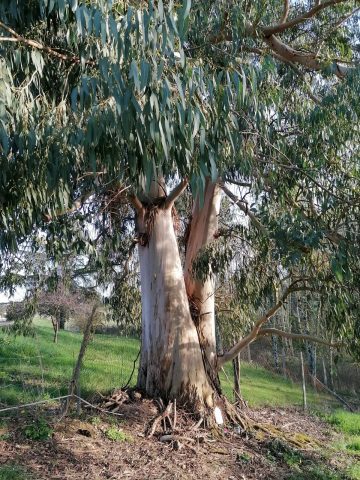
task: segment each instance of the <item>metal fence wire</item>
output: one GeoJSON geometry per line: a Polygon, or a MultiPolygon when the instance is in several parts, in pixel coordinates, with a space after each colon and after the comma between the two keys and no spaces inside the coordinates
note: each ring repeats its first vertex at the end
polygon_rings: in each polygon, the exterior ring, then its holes
{"type": "MultiPolygon", "coordinates": [[[[15,337],[11,334],[0,331],[0,408],[45,400],[66,395],[69,391],[69,386],[78,356],[82,337],[81,333],[60,332],[57,344],[52,343],[51,327],[41,327],[39,334],[35,337],[15,337]]],[[[103,395],[127,384],[131,386],[136,384],[137,371],[140,343],[137,339],[113,335],[95,334],[86,351],[82,364],[79,383],[76,394],[90,401],[99,393],[103,395]]],[[[289,383],[298,382],[300,374],[299,359],[288,355],[284,364],[280,363],[279,368],[274,368],[271,350],[252,348],[251,352],[244,352],[242,365],[259,365],[274,373],[284,376],[289,383]]],[[[220,374],[225,393],[231,398],[233,391],[233,376],[230,364],[226,368],[227,375],[220,374]]],[[[341,392],[340,380],[343,376],[339,374],[336,379],[340,384],[335,386],[337,391],[341,392]]],[[[323,398],[312,395],[312,401],[321,403],[323,398]]],[[[350,364],[338,367],[340,373],[345,368],[351,368],[350,364]]],[[[251,388],[255,387],[255,380],[250,378],[251,388]]],[[[240,380],[244,383],[249,380],[245,376],[240,380]]],[[[357,387],[355,380],[352,389],[357,387]]],[[[323,382],[321,374],[317,377],[323,382]]],[[[308,378],[310,389],[312,387],[308,378]]]]}

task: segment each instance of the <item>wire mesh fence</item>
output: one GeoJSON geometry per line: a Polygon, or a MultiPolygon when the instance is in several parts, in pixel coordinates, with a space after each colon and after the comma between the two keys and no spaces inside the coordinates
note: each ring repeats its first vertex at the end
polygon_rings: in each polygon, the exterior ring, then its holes
{"type": "MultiPolygon", "coordinates": [[[[60,396],[67,394],[79,351],[82,338],[82,334],[64,331],[60,332],[57,344],[53,343],[51,327],[42,323],[37,327],[37,333],[35,337],[26,337],[16,336],[4,330],[0,331],[0,407],[37,401],[60,396]]],[[[133,370],[135,370],[129,384],[133,385],[136,381],[136,362],[139,350],[139,340],[107,335],[94,335],[85,355],[80,374],[80,379],[78,392],[87,397],[97,393],[103,394],[128,383],[133,370]]]]}
{"type": "MultiPolygon", "coordinates": [[[[36,337],[23,337],[0,331],[0,408],[62,396],[68,393],[70,383],[79,352],[83,334],[60,330],[58,343],[53,343],[53,333],[50,324],[40,320],[36,326],[36,337]]],[[[75,391],[78,395],[91,400],[97,393],[104,394],[125,385],[135,385],[136,381],[140,343],[137,339],[113,335],[95,334],[87,348],[80,373],[79,388],[75,391]]],[[[258,355],[255,349],[251,351],[252,359],[246,351],[241,362],[240,382],[242,395],[251,405],[260,406],[265,404],[274,405],[302,405],[302,391],[299,379],[301,374],[299,362],[288,355],[285,368],[274,369],[270,350],[265,356],[263,348],[258,355]]],[[[308,402],[310,406],[321,407],[325,401],[335,404],[325,397],[324,392],[314,386],[309,376],[307,380],[308,392],[308,402]]],[[[232,365],[228,364],[220,374],[223,391],[229,398],[233,399],[233,378],[232,365]]]]}

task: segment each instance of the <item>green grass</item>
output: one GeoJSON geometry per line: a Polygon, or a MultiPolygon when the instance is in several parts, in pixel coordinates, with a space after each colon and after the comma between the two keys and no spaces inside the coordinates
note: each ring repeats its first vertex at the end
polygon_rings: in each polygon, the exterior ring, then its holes
{"type": "Polygon", "coordinates": [[[34,477],[22,467],[14,464],[12,465],[6,465],[0,466],[0,480],[30,480],[34,478],[34,477]]]}
{"type": "Polygon", "coordinates": [[[342,432],[353,435],[360,435],[360,414],[338,409],[330,414],[326,419],[328,422],[342,432]]]}
{"type": "MultiPolygon", "coordinates": [[[[57,345],[52,342],[53,333],[50,321],[45,319],[36,319],[35,324],[36,337],[26,337],[9,335],[0,329],[0,404],[18,404],[38,399],[49,398],[66,394],[74,365],[79,351],[82,334],[60,331],[57,345]]],[[[129,377],[139,350],[139,341],[135,339],[105,335],[96,335],[87,350],[81,374],[81,394],[86,397],[96,392],[104,393],[126,383],[129,377]]],[[[291,382],[258,366],[242,362],[241,367],[241,382],[242,394],[252,407],[266,405],[277,406],[302,405],[302,392],[300,386],[291,382]]],[[[220,376],[225,394],[232,399],[232,368],[230,364],[225,367],[228,380],[222,372],[220,376]]],[[[309,387],[308,396],[308,404],[315,405],[330,401],[326,396],[316,394],[309,387]]],[[[136,370],[131,383],[136,382],[136,370]]]]}
{"type": "MultiPolygon", "coordinates": [[[[50,321],[38,318],[35,322],[36,337],[13,336],[0,329],[0,405],[18,404],[62,395],[67,393],[69,383],[79,350],[82,338],[82,334],[60,331],[58,345],[52,342],[53,333],[50,321]]],[[[105,393],[126,383],[130,375],[139,350],[139,340],[106,335],[95,335],[86,353],[81,374],[81,394],[86,398],[97,392],[105,393]]],[[[302,387],[255,364],[241,363],[241,391],[249,405],[257,407],[266,405],[282,407],[302,404],[302,387]]],[[[360,480],[360,467],[357,461],[360,457],[360,415],[347,412],[339,409],[322,416],[338,433],[338,438],[333,446],[334,450],[348,459],[347,478],[354,480],[360,480]]],[[[283,457],[294,472],[288,478],[294,480],[315,480],[344,478],[326,467],[313,464],[303,465],[294,453],[283,457]]],[[[0,466],[0,480],[20,480],[33,478],[18,465],[0,466]]],[[[317,394],[308,386],[308,405],[319,410],[324,406],[334,406],[333,401],[326,396],[317,394]]],[[[232,365],[226,365],[220,376],[224,393],[232,399],[232,365]]],[[[108,428],[106,435],[114,441],[130,441],[117,426],[108,428]]],[[[36,425],[27,435],[32,438],[43,432],[44,427],[36,425]]],[[[136,369],[132,381],[133,385],[136,380],[136,369]]],[[[95,416],[93,422],[100,422],[95,416]]]]}
{"type": "MultiPolygon", "coordinates": [[[[242,361],[241,366],[241,393],[250,406],[257,407],[268,405],[269,406],[277,406],[302,405],[303,401],[302,390],[301,386],[281,376],[271,372],[255,364],[250,364],[242,361]]],[[[333,405],[332,399],[325,395],[319,394],[308,386],[307,391],[307,401],[310,407],[322,404],[333,405]]],[[[232,398],[232,392],[233,386],[231,382],[232,376],[232,367],[230,364],[225,366],[226,376],[222,371],[220,375],[221,381],[224,391],[228,398],[232,398]]]]}
{"type": "Polygon", "coordinates": [[[322,415],[322,418],[326,420],[338,433],[338,434],[332,445],[335,450],[348,459],[349,466],[346,471],[347,477],[353,480],[360,480],[360,414],[338,409],[327,415],[322,415]]]}
{"type": "MultiPolygon", "coordinates": [[[[52,342],[53,333],[50,321],[43,319],[37,319],[35,323],[36,337],[13,336],[0,330],[0,403],[9,405],[23,403],[39,399],[50,398],[66,394],[74,366],[79,350],[82,338],[82,334],[60,331],[57,345],[52,342]]],[[[116,387],[126,383],[132,370],[134,361],[138,353],[140,343],[134,339],[103,335],[96,335],[89,347],[86,354],[81,374],[81,395],[88,396],[96,392],[106,392],[116,387]]],[[[133,382],[137,379],[135,371],[133,382]]]]}

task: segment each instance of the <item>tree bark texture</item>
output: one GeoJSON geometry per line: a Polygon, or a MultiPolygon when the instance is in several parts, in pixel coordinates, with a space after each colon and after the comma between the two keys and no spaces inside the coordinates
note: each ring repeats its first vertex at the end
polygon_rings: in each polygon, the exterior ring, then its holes
{"type": "MultiPolygon", "coordinates": [[[[142,308],[142,340],[141,355],[138,379],[138,387],[149,395],[166,399],[177,398],[180,402],[200,409],[205,406],[212,407],[214,390],[206,372],[203,353],[200,345],[198,331],[191,315],[190,306],[172,216],[172,205],[168,206],[162,189],[150,192],[150,202],[138,202],[137,207],[137,225],[139,236],[139,254],[141,278],[142,308]]],[[[215,329],[213,325],[214,347],[215,349],[215,329]]]]}
{"type": "Polygon", "coordinates": [[[208,362],[211,368],[216,368],[216,361],[217,357],[216,348],[215,305],[215,280],[213,276],[209,276],[204,283],[192,276],[192,265],[195,258],[201,249],[213,242],[218,230],[218,216],[220,211],[221,195],[221,189],[217,184],[208,180],[205,187],[204,204],[201,206],[199,198],[196,199],[193,211],[191,225],[190,233],[187,244],[185,264],[185,283],[188,296],[195,305],[196,313],[196,320],[200,340],[208,362]]]}

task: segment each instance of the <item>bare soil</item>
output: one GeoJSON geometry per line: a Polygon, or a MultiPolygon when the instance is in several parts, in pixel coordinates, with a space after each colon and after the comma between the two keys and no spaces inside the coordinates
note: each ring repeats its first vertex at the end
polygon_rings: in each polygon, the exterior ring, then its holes
{"type": "MultiPolygon", "coordinates": [[[[181,411],[177,412],[176,425],[170,441],[164,442],[163,420],[151,438],[144,435],[159,411],[155,403],[151,400],[136,398],[121,405],[117,412],[120,416],[112,416],[92,411],[84,412],[80,419],[70,416],[54,421],[54,412],[38,411],[36,415],[46,416],[52,428],[51,437],[44,441],[28,439],[24,433],[27,426],[35,419],[24,412],[8,419],[0,437],[0,465],[20,465],[26,470],[28,479],[49,480],[156,479],[209,479],[248,480],[257,479],[278,480],[291,478],[293,468],[289,459],[300,454],[303,462],[325,462],[321,448],[330,441],[331,435],[326,424],[314,417],[295,409],[275,409],[265,408],[248,411],[247,415],[261,427],[248,435],[238,427],[225,427],[220,430],[203,429],[191,415],[181,411]],[[275,438],[278,429],[293,436],[297,431],[304,447],[293,450],[293,446],[286,446],[283,441],[275,438]],[[122,431],[120,438],[111,439],[113,431],[122,431]]],[[[329,466],[336,469],[336,465],[329,466]]]]}

